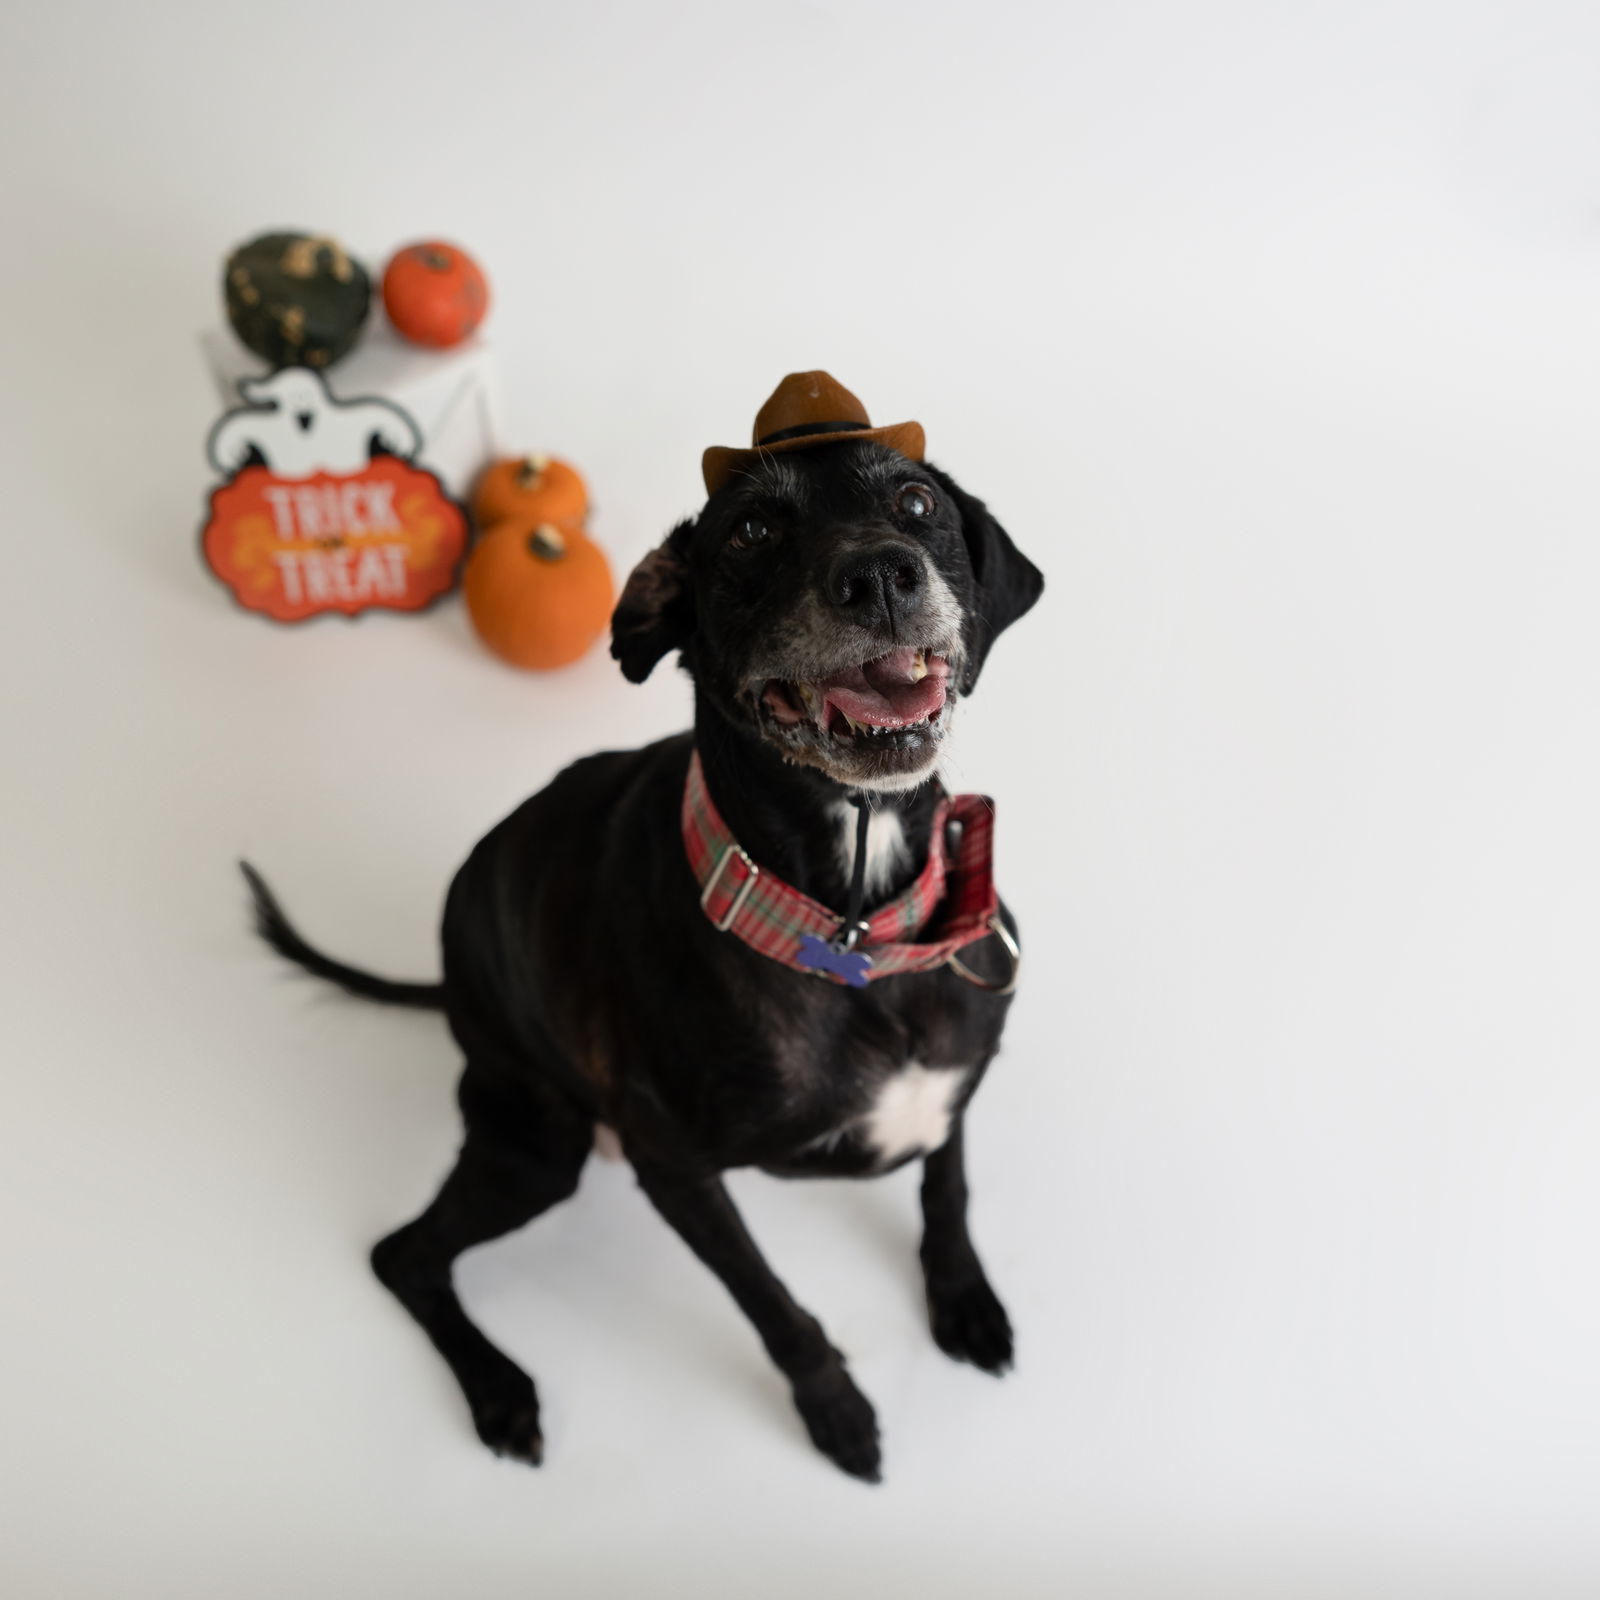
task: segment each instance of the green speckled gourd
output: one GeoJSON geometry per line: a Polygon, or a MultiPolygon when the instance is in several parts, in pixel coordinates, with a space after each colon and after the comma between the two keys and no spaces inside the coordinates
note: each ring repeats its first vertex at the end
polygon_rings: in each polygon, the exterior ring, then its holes
{"type": "Polygon", "coordinates": [[[276,367],[295,365],[324,369],[341,359],[354,345],[371,307],[371,284],[367,272],[330,237],[282,232],[261,235],[240,246],[227,258],[224,287],[228,320],[242,343],[276,367]]]}

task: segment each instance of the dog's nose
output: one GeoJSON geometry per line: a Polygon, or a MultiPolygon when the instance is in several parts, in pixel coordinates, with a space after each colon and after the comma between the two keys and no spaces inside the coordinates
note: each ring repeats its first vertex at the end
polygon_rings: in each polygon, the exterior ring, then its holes
{"type": "Polygon", "coordinates": [[[829,571],[827,586],[828,598],[837,609],[862,625],[881,624],[895,625],[902,621],[919,601],[925,574],[920,553],[900,543],[885,542],[864,550],[850,551],[836,559],[829,571]]]}

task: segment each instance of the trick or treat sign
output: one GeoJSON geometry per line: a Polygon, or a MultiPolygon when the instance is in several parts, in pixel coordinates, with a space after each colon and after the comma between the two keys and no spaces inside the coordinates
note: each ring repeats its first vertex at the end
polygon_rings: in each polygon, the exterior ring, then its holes
{"type": "Polygon", "coordinates": [[[466,518],[430,471],[414,463],[422,442],[418,428],[403,411],[383,399],[335,400],[321,375],[305,368],[287,368],[261,379],[240,382],[244,405],[224,413],[212,430],[207,445],[210,463],[224,480],[211,492],[200,544],[206,563],[242,606],[281,622],[296,622],[328,611],[352,616],[373,608],[420,611],[454,586],[468,536],[466,518]]]}

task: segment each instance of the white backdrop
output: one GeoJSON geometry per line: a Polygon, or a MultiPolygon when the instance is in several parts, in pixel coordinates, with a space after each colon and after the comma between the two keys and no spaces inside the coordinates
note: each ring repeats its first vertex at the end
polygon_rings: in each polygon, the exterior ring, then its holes
{"type": "Polygon", "coordinates": [[[1591,5],[1504,3],[636,6],[31,3],[0,18],[0,455],[5,471],[3,670],[0,1587],[18,1597],[686,1595],[1587,1597],[1600,1587],[1600,1385],[1596,637],[1600,303],[1600,22],[1591,5]],[[477,834],[577,754],[670,731],[688,705],[676,675],[630,689],[601,653],[550,679],[515,675],[477,649],[458,610],[285,630],[237,613],[194,555],[212,399],[196,348],[229,246],[270,225],[332,230],[374,257],[419,234],[458,238],[487,264],[515,442],[571,455],[595,486],[598,532],[622,569],[697,502],[701,447],[736,442],[782,372],[828,366],[884,420],[922,419],[934,458],[989,500],[1050,579],[1044,603],[999,649],[966,723],[951,778],[999,797],[999,870],[1030,947],[1008,1047],[972,1117],[976,1230],[1019,1330],[1019,1370],[1001,1384],[943,1360],[921,1325],[911,1173],[864,1186],[735,1184],[774,1262],[847,1351],[886,1428],[886,1486],[864,1489],[814,1455],[749,1329],[616,1168],[592,1168],[575,1203],[461,1267],[468,1303],[542,1385],[549,1463],[537,1475],[484,1454],[438,1359],[365,1271],[365,1247],[426,1199],[454,1150],[453,1052],[439,1021],[357,1006],[287,974],[247,937],[235,856],[256,859],[315,938],[385,971],[429,976],[442,889],[477,834]]]}

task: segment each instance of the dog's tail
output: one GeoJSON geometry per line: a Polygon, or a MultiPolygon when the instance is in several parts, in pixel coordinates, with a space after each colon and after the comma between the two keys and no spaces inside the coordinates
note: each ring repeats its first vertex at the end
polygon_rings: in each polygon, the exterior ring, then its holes
{"type": "Polygon", "coordinates": [[[340,963],[314,949],[295,929],[267,884],[249,863],[242,860],[239,865],[252,894],[256,932],[280,955],[355,996],[394,1005],[442,1011],[444,1004],[444,985],[392,981],[340,963]]]}

